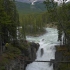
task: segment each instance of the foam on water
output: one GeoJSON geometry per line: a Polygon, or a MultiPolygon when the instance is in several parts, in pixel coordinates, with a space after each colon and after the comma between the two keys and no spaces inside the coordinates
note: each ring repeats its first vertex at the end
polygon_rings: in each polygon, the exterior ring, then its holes
{"type": "MultiPolygon", "coordinates": [[[[54,46],[60,43],[57,41],[58,37],[58,33],[57,29],[51,28],[46,28],[47,33],[41,36],[37,37],[28,37],[27,35],[27,40],[29,41],[33,41],[39,43],[40,45],[40,46],[36,54],[37,54],[37,56],[36,60],[42,61],[40,60],[45,61],[50,61],[50,59],[55,59],[55,47],[54,46]],[[43,48],[44,52],[42,56],[41,55],[41,48],[43,48]]],[[[53,70],[53,66],[51,65],[52,66],[48,65],[51,63],[46,62],[48,63],[44,62],[32,62],[32,63],[27,65],[26,70],[53,70]]]]}

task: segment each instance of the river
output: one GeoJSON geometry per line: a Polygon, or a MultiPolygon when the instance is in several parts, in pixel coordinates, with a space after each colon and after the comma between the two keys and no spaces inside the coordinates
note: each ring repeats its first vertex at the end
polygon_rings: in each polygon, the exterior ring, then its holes
{"type": "MultiPolygon", "coordinates": [[[[45,61],[50,61],[50,59],[55,59],[55,51],[56,51],[54,46],[60,43],[57,41],[58,37],[58,33],[57,29],[53,28],[46,28],[46,33],[44,35],[37,37],[28,36],[25,38],[29,41],[32,41],[40,44],[40,46],[36,54],[37,56],[36,60],[42,61],[40,60],[45,61]],[[42,56],[41,55],[41,48],[43,48],[44,52],[42,56]]],[[[51,63],[47,62],[32,62],[32,63],[27,65],[26,70],[53,70],[53,64],[50,66],[49,64],[51,63]]]]}

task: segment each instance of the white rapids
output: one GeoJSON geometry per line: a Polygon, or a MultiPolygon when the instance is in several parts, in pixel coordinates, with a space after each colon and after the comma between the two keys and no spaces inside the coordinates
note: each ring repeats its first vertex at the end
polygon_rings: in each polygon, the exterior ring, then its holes
{"type": "MultiPolygon", "coordinates": [[[[46,34],[42,35],[43,36],[36,37],[28,36],[26,37],[28,41],[31,41],[36,42],[40,44],[40,46],[37,52],[37,56],[36,60],[43,61],[50,61],[50,59],[55,59],[55,51],[56,51],[54,46],[60,43],[57,41],[58,37],[58,33],[57,29],[53,28],[46,28],[46,32],[47,30],[46,34]],[[41,55],[41,48],[43,48],[44,52],[42,56],[41,55]]],[[[27,65],[26,70],[53,70],[53,65],[50,66],[49,64],[51,63],[47,62],[32,62],[32,63],[27,65]]]]}

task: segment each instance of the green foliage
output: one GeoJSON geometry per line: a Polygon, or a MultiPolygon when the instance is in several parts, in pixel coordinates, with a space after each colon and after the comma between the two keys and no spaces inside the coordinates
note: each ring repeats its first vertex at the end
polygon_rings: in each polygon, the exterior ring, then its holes
{"type": "MultiPolygon", "coordinates": [[[[66,4],[64,2],[62,6],[57,8],[57,14],[58,18],[57,16],[58,20],[58,28],[59,32],[63,32],[64,34],[64,41],[63,39],[64,44],[69,44],[70,39],[69,34],[70,36],[70,26],[69,28],[70,24],[70,16],[69,18],[70,14],[69,11],[70,13],[70,3],[66,4]],[[67,42],[66,40],[67,38],[67,42]]],[[[63,35],[61,34],[58,35],[61,36],[63,35]]],[[[60,38],[61,38],[62,37],[60,37],[60,38]]]]}
{"type": "Polygon", "coordinates": [[[25,35],[32,34],[34,35],[35,33],[35,35],[41,33],[39,32],[43,32],[44,31],[44,28],[43,28],[46,24],[45,25],[46,21],[45,23],[43,14],[26,14],[28,15],[23,15],[22,22],[21,20],[22,31],[24,35],[25,38],[25,35]],[[44,21],[44,22],[43,23],[43,21],[44,21]],[[43,30],[43,31],[42,31],[42,30],[43,30]]]}
{"type": "Polygon", "coordinates": [[[52,9],[56,8],[57,4],[58,3],[54,2],[54,0],[49,1],[51,0],[47,0],[45,1],[44,2],[44,3],[46,6],[48,12],[50,12],[50,10],[54,10],[52,9]]]}
{"type": "MultiPolygon", "coordinates": [[[[7,43],[6,46],[6,50],[7,48],[6,52],[9,53],[18,54],[19,55],[21,53],[19,49],[17,47],[13,47],[13,45],[7,43]],[[16,50],[15,51],[15,49],[16,49],[16,50]]],[[[15,57],[16,57],[16,56],[15,55],[15,57]]]]}
{"type": "Polygon", "coordinates": [[[8,42],[12,39],[16,38],[16,29],[18,25],[19,21],[18,14],[17,15],[16,7],[13,1],[7,0],[0,0],[0,35],[3,43],[4,41],[4,43],[8,42]]]}
{"type": "MultiPolygon", "coordinates": [[[[51,0],[47,0],[45,1],[44,2],[44,3],[46,6],[47,11],[46,14],[45,14],[47,19],[46,20],[47,23],[52,23],[57,22],[57,16],[56,12],[57,8],[57,3],[52,0],[50,1],[51,0]]],[[[54,24],[53,23],[53,25],[54,25],[54,24]]]]}
{"type": "Polygon", "coordinates": [[[5,46],[6,50],[5,49],[5,53],[2,54],[0,62],[0,65],[4,65],[8,63],[12,60],[13,60],[18,57],[21,53],[20,49],[19,49],[16,47],[15,47],[9,43],[8,42],[5,46]]]}

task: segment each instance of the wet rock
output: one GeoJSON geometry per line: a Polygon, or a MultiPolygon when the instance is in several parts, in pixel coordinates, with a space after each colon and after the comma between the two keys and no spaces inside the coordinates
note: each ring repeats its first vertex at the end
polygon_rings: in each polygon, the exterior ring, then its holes
{"type": "Polygon", "coordinates": [[[44,52],[43,48],[41,48],[41,56],[42,56],[44,52]]]}
{"type": "Polygon", "coordinates": [[[54,65],[55,60],[53,59],[51,59],[49,65],[50,67],[53,63],[54,65]]]}
{"type": "Polygon", "coordinates": [[[36,58],[36,53],[39,47],[39,44],[37,43],[31,42],[30,44],[29,51],[30,55],[29,53],[31,60],[35,60],[36,58]]]}
{"type": "Polygon", "coordinates": [[[32,63],[32,61],[34,61],[36,58],[36,53],[40,45],[38,43],[30,42],[30,44],[27,50],[29,51],[26,53],[30,54],[27,56],[28,59],[27,58],[25,63],[24,70],[25,70],[27,65],[31,63],[32,63]],[[31,61],[29,61],[27,60],[31,60],[31,61]]]}

